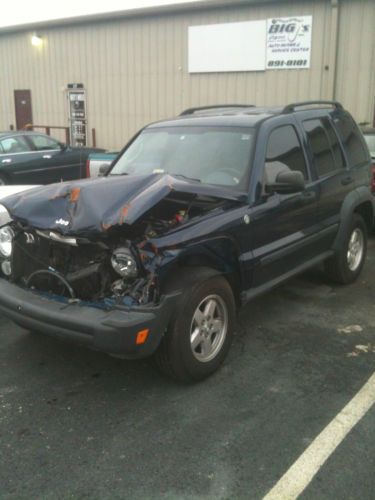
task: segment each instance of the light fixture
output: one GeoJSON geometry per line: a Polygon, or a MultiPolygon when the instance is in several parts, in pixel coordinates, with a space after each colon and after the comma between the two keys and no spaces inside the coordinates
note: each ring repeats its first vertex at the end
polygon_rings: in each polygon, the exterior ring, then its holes
{"type": "Polygon", "coordinates": [[[38,47],[42,45],[43,41],[42,37],[36,33],[34,33],[31,38],[31,41],[32,45],[38,47]]]}

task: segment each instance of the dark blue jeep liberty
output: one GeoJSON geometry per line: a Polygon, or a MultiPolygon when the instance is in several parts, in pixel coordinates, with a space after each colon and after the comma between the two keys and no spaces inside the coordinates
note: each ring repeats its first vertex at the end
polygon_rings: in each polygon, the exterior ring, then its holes
{"type": "Polygon", "coordinates": [[[196,381],[211,375],[225,359],[232,340],[237,308],[262,293],[314,265],[323,261],[329,278],[339,283],[351,283],[358,277],[364,264],[368,231],[372,228],[374,215],[373,197],[370,190],[370,156],[360,131],[350,114],[336,101],[309,101],[282,107],[264,108],[245,105],[220,105],[186,110],[177,118],[152,124],[141,130],[125,147],[103,177],[40,187],[5,198],[0,231],[0,312],[24,328],[80,342],[95,349],[126,358],[153,357],[162,371],[182,381],[196,381]]]}

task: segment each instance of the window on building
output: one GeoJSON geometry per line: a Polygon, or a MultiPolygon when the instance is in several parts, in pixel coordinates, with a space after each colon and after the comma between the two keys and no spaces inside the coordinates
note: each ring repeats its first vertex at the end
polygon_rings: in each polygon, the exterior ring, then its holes
{"type": "Polygon", "coordinates": [[[333,119],[345,149],[350,166],[353,166],[368,161],[368,155],[362,140],[358,129],[353,120],[349,115],[346,114],[333,119]]]}
{"type": "Polygon", "coordinates": [[[310,148],[313,154],[315,167],[318,175],[320,177],[324,176],[336,170],[337,169],[336,164],[327,134],[320,119],[311,119],[303,122],[303,126],[306,133],[310,148]]]}
{"type": "Polygon", "coordinates": [[[29,138],[33,144],[36,150],[40,151],[43,150],[55,150],[60,149],[60,145],[59,145],[58,141],[47,136],[41,135],[30,135],[29,138]]]}
{"type": "Polygon", "coordinates": [[[0,152],[4,154],[11,154],[15,153],[26,152],[30,150],[29,146],[24,137],[20,136],[16,136],[12,137],[8,137],[0,140],[0,152]]]}
{"type": "Polygon", "coordinates": [[[308,176],[306,164],[302,149],[295,128],[291,125],[286,125],[276,128],[271,132],[268,140],[265,165],[264,180],[264,184],[272,184],[276,182],[276,178],[279,173],[286,170],[300,171],[306,180],[308,176]]]}

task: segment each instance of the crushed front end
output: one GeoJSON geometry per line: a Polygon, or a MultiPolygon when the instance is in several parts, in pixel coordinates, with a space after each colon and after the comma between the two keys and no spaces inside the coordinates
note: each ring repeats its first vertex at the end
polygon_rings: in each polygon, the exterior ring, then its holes
{"type": "Polygon", "coordinates": [[[169,323],[182,291],[165,287],[169,275],[178,269],[179,252],[187,248],[192,228],[207,214],[222,210],[224,205],[238,203],[233,193],[208,186],[193,185],[166,175],[153,174],[48,185],[5,198],[0,212],[0,312],[25,328],[79,341],[99,350],[128,357],[140,357],[149,355],[156,349],[169,323]],[[169,243],[164,246],[157,243],[165,236],[169,243]]]}
{"type": "Polygon", "coordinates": [[[65,236],[55,231],[36,229],[20,221],[10,221],[0,228],[0,265],[2,277],[0,281],[0,311],[22,327],[80,342],[98,350],[131,358],[148,356],[156,349],[167,326],[179,294],[175,293],[161,296],[157,276],[157,263],[160,259],[155,253],[141,247],[146,246],[145,233],[154,234],[161,222],[150,224],[149,220],[138,225],[136,229],[115,228],[98,237],[91,238],[65,236]]]}

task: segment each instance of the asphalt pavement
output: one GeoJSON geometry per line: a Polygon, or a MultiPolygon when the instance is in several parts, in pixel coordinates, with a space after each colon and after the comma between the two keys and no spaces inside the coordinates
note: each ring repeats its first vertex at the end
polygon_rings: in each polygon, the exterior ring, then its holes
{"type": "MultiPolygon", "coordinates": [[[[311,443],[363,386],[375,370],[375,239],[369,245],[368,258],[361,277],[356,284],[345,287],[329,284],[320,269],[314,269],[253,302],[240,313],[236,337],[229,356],[221,370],[205,382],[191,386],[179,385],[159,375],[146,361],[127,362],[40,335],[27,332],[0,317],[0,498],[23,499],[37,498],[110,499],[123,498],[152,499],[235,498],[262,499],[311,443]]],[[[366,499],[375,498],[375,450],[375,406],[356,425],[327,460],[301,495],[302,499],[366,499]]]]}

